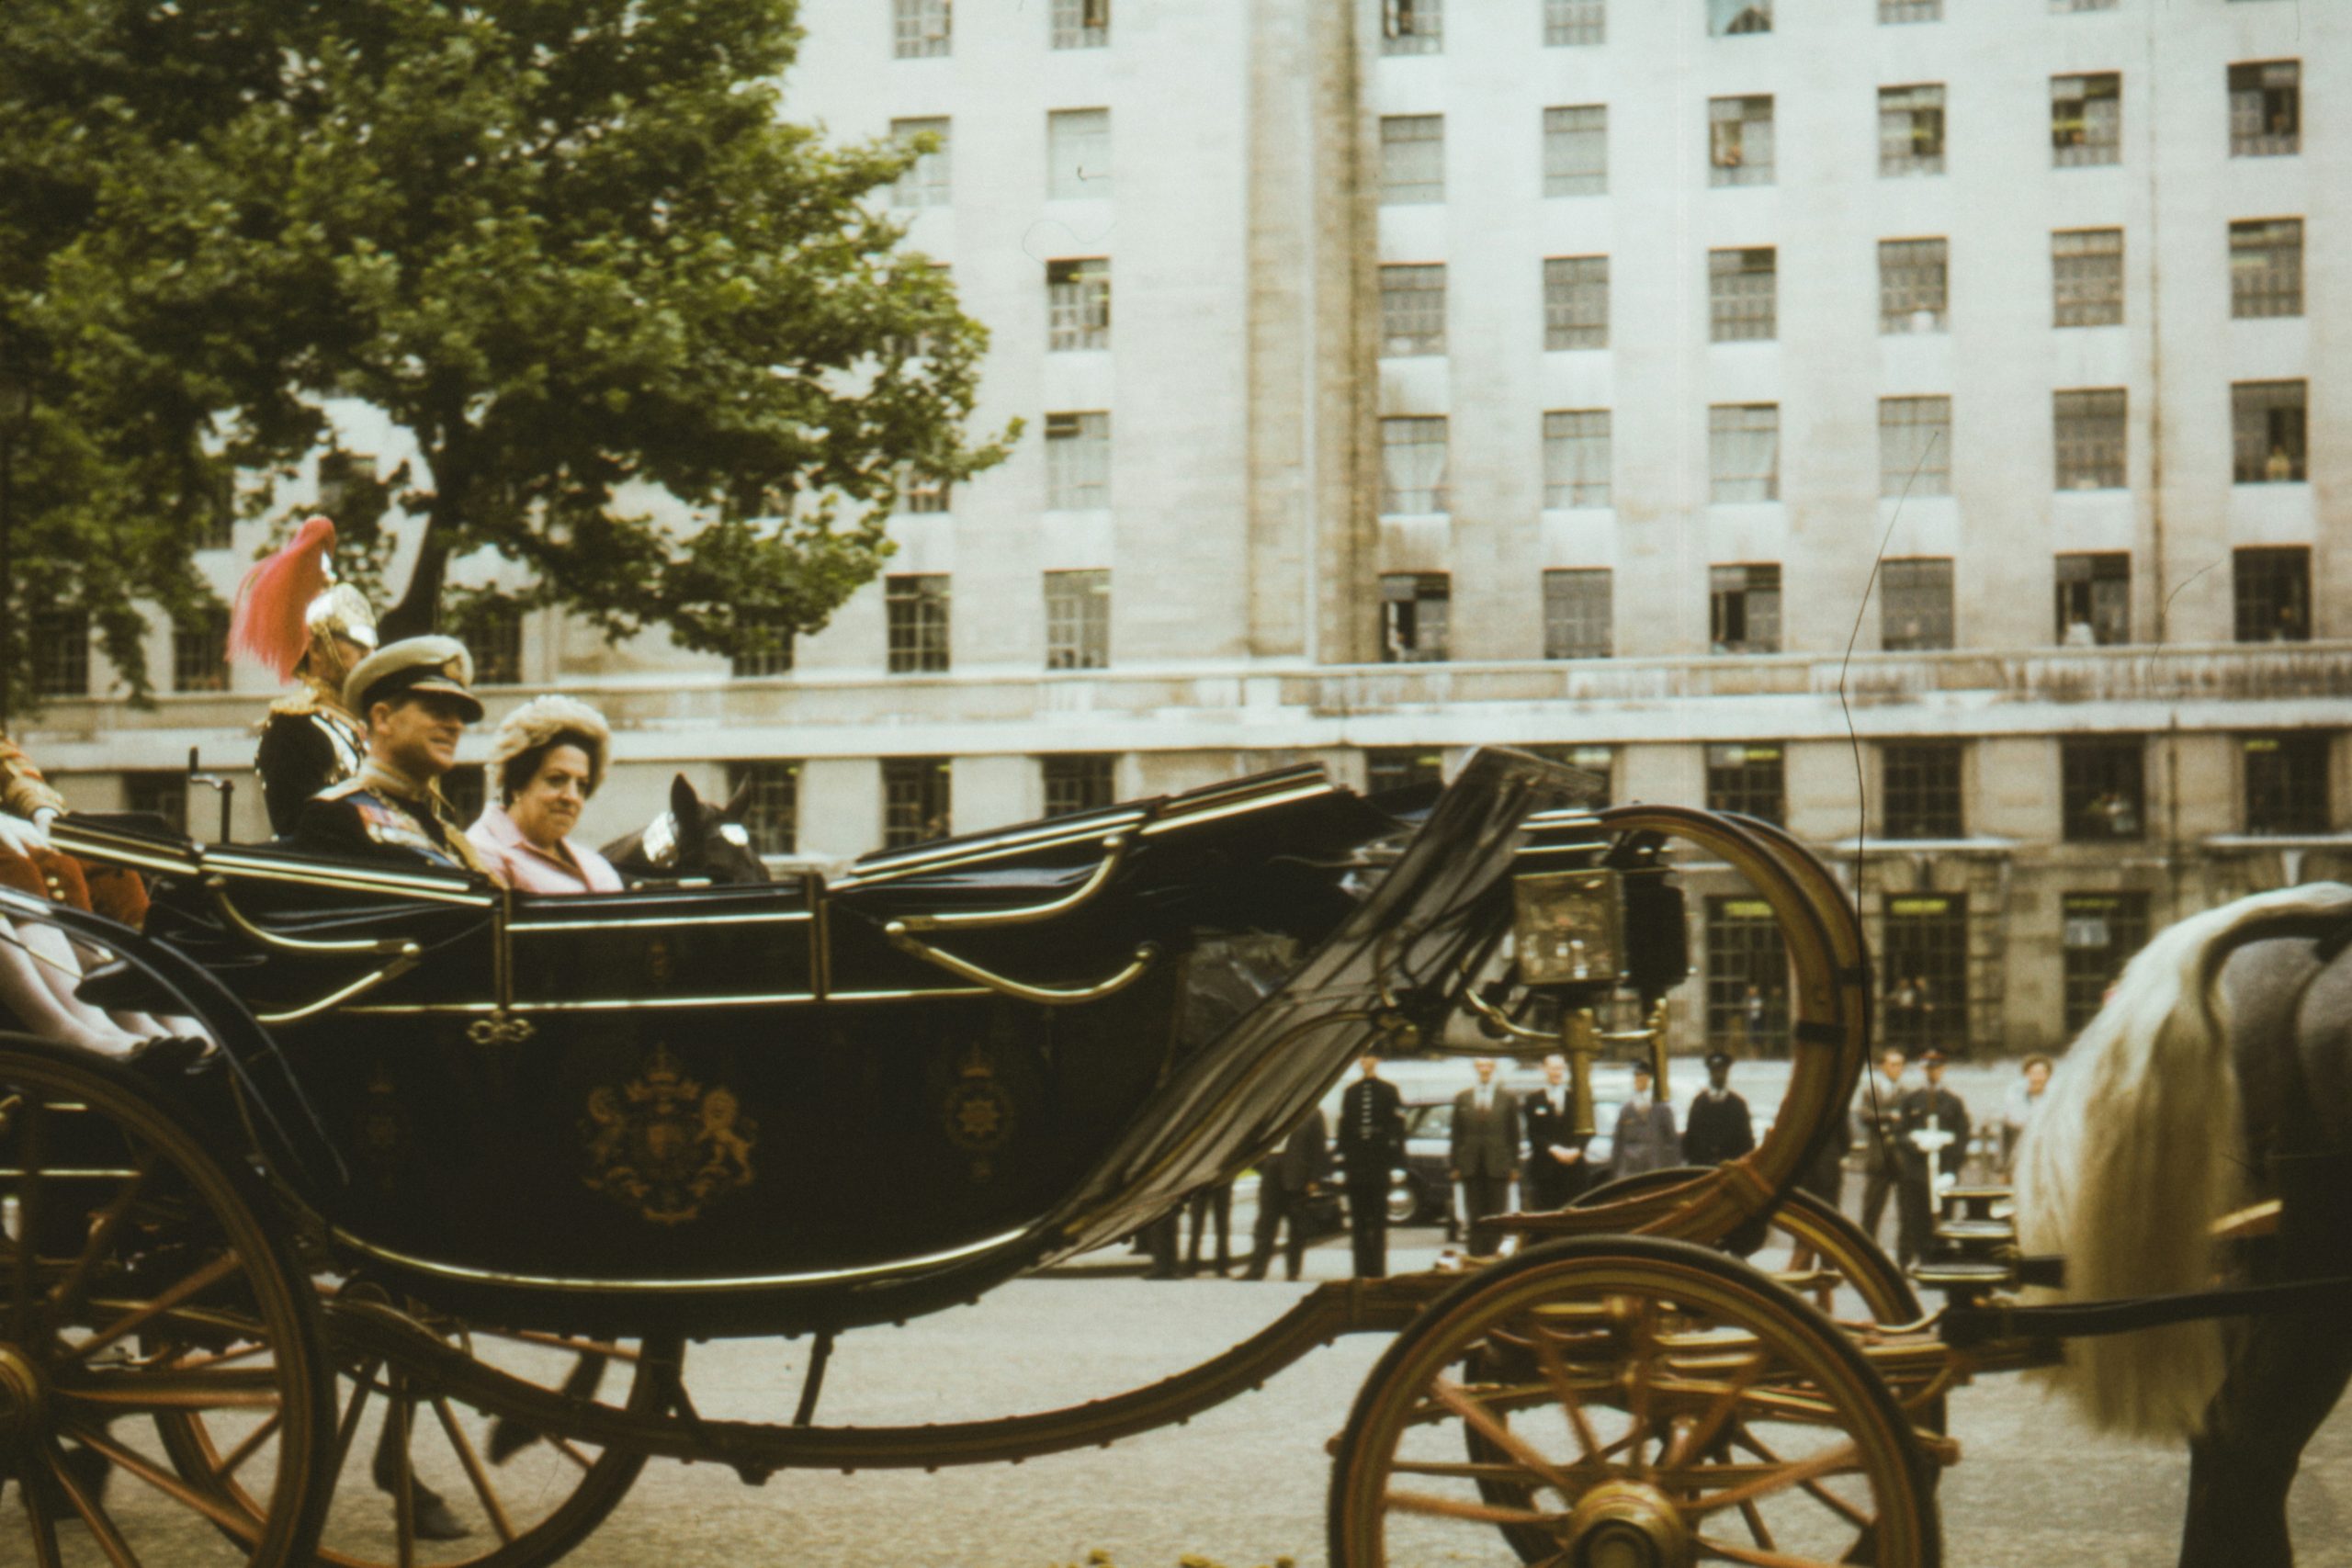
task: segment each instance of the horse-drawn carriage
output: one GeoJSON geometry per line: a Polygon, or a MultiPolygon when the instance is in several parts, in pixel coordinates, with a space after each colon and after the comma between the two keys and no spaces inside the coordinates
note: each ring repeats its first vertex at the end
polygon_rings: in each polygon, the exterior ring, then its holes
{"type": "Polygon", "coordinates": [[[2041,1354],[1987,1298],[2017,1279],[2012,1247],[1944,1272],[1959,1305],[1933,1320],[1869,1239],[1796,1181],[1843,1122],[1868,1046],[1867,955],[1835,879],[1783,833],[1757,822],[1669,807],[1567,810],[1551,763],[1481,751],[1419,823],[1402,823],[1306,769],[863,859],[839,878],[532,899],[435,873],[348,865],[69,818],[59,848],[148,874],[157,894],[144,931],[1,892],[0,1193],[0,1532],[16,1562],[141,1561],[155,1528],[173,1561],[389,1562],[537,1564],[583,1540],[653,1456],[718,1461],[754,1480],[780,1468],[942,1467],[1090,1447],[1187,1418],[1347,1331],[1396,1333],[1336,1443],[1329,1532],[1335,1565],[1495,1560],[1572,1563],[1935,1562],[1942,1396],[1973,1369],[2041,1354]],[[1657,1028],[1601,1029],[1610,1009],[1649,1019],[1687,969],[1668,840],[1731,864],[1774,908],[1792,966],[1792,1087],[1762,1147],[1734,1165],[1623,1183],[1563,1213],[1516,1217],[1517,1255],[1478,1270],[1320,1286],[1252,1339],[1166,1381],[1067,1409],[923,1427],[830,1427],[817,1418],[833,1336],[960,1303],[1017,1274],[1113,1241],[1257,1160],[1363,1051],[1441,1045],[1456,1010],[1589,1059],[1605,1045],[1664,1052],[1657,1028]],[[799,1404],[769,1423],[706,1419],[691,1396],[691,1338],[813,1335],[799,1404]],[[475,1529],[454,1544],[419,1540],[417,1499],[446,1489],[475,1529]],[[1782,1233],[1790,1266],[1768,1276],[1717,1244],[1780,1260],[1764,1227],[1782,1233]],[[363,1465],[387,1497],[336,1483],[363,1465]]]}

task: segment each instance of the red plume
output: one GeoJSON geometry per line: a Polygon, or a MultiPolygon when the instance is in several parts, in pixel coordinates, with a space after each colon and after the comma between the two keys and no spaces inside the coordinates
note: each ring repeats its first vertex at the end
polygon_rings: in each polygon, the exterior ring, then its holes
{"type": "Polygon", "coordinates": [[[301,524],[290,544],[250,568],[241,582],[230,626],[227,650],[232,660],[241,656],[275,671],[281,680],[289,678],[309,647],[310,632],[305,619],[309,605],[329,584],[327,561],[335,539],[334,525],[325,516],[312,516],[301,524]]]}

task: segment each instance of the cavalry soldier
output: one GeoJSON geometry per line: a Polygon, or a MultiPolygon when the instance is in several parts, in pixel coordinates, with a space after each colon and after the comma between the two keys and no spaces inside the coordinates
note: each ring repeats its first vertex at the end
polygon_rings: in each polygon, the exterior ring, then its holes
{"type": "Polygon", "coordinates": [[[63,812],[66,804],[32,762],[5,734],[0,734],[0,844],[24,852],[35,847],[47,848],[46,829],[49,821],[63,812]]]}
{"type": "Polygon", "coordinates": [[[1683,1135],[1683,1156],[1687,1164],[1708,1167],[1742,1156],[1755,1148],[1752,1117],[1745,1099],[1728,1088],[1727,1079],[1733,1058],[1726,1052],[1715,1051],[1705,1057],[1710,1084],[1692,1100],[1683,1135]]]}
{"type": "Polygon", "coordinates": [[[1941,1085],[1947,1056],[1932,1047],[1922,1057],[1927,1082],[1905,1097],[1900,1105],[1901,1203],[1898,1256],[1905,1263],[1927,1256],[1932,1241],[1937,1191],[1946,1178],[1956,1181],[1965,1158],[1972,1124],[1963,1100],[1941,1085]]]}
{"type": "Polygon", "coordinates": [[[325,789],[303,807],[290,840],[295,848],[335,858],[419,860],[444,869],[475,873],[495,881],[439,791],[437,781],[454,766],[456,748],[465,725],[481,719],[484,709],[470,691],[471,660],[462,643],[434,635],[396,642],[362,660],[347,679],[343,694],[346,709],[364,716],[368,754],[357,776],[325,789]]]}
{"type": "Polygon", "coordinates": [[[373,612],[356,588],[335,581],[330,559],[336,532],[328,518],[315,515],[304,522],[288,546],[251,568],[241,583],[229,633],[229,655],[269,668],[282,680],[300,675],[302,689],[275,701],[263,723],[254,763],[273,833],[290,835],[306,803],[321,790],[357,775],[368,752],[364,725],[344,705],[343,688],[354,668],[379,646],[373,612]]]}
{"type": "Polygon", "coordinates": [[[1367,1054],[1359,1059],[1360,1077],[1342,1093],[1337,1142],[1343,1159],[1355,1276],[1376,1279],[1385,1274],[1386,1206],[1390,1173],[1405,1155],[1405,1128],[1397,1087],[1378,1077],[1379,1058],[1367,1054]]]}

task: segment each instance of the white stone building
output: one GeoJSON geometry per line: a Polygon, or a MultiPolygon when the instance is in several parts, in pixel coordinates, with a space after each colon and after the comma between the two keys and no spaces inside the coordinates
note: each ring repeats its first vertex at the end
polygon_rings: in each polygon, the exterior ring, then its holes
{"type": "MultiPolygon", "coordinates": [[[[670,773],[759,783],[772,846],[834,858],[945,823],[961,831],[1315,757],[1351,782],[1400,783],[1488,741],[1573,749],[1619,799],[1710,801],[1774,814],[1860,876],[1894,1032],[1981,1051],[2054,1045],[2147,929],[2247,888],[2352,871],[2343,728],[2352,671],[2346,533],[2352,240],[2352,10],[2273,0],[808,0],[788,109],[839,137],[936,136],[893,200],[993,338],[976,429],[1024,423],[1010,462],[896,520],[888,574],[765,674],[533,615],[505,655],[515,695],[560,684],[615,719],[620,763],[589,829],[616,835],[656,808],[670,773]]],[[[261,691],[169,693],[149,712],[82,691],[65,654],[30,744],[80,806],[178,805],[187,749],[242,764],[261,691]]],[[[1737,888],[1695,875],[1691,927],[1715,1038],[1779,1027],[1769,938],[1737,888]]],[[[225,592],[259,534],[250,525],[205,562],[225,592]]],[[[402,455],[352,410],[345,444],[402,455]]],[[[180,673],[208,679],[198,637],[180,673]]]]}

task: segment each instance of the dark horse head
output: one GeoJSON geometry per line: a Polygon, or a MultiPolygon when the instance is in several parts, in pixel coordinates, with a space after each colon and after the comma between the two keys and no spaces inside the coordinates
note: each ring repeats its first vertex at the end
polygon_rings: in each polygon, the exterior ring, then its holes
{"type": "Polygon", "coordinates": [[[751,799],[748,781],[723,807],[703,801],[683,773],[673,780],[670,807],[641,829],[603,846],[602,852],[627,882],[706,880],[717,884],[764,883],[770,879],[742,822],[751,799]]]}

